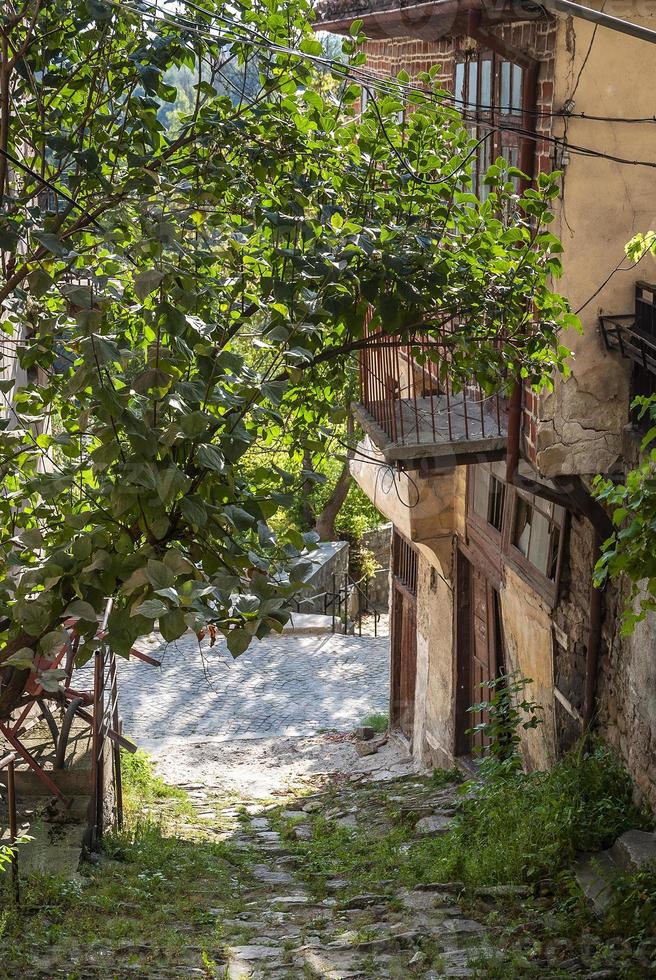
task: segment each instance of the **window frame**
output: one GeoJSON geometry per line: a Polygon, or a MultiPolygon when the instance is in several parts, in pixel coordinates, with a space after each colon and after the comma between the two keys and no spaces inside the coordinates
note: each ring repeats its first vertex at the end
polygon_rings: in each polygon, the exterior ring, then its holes
{"type": "MultiPolygon", "coordinates": [[[[478,149],[472,163],[472,189],[482,201],[490,190],[482,181],[488,167],[498,157],[504,157],[510,166],[519,167],[521,147],[521,135],[512,131],[521,121],[523,113],[522,104],[526,70],[520,65],[498,55],[489,48],[471,52],[457,52],[453,71],[453,90],[456,101],[456,108],[470,118],[462,118],[473,139],[481,139],[492,127],[504,124],[511,128],[494,132],[478,149]],[[482,78],[487,76],[489,64],[489,90],[486,103],[482,94],[482,78]],[[507,104],[502,100],[504,86],[508,88],[507,104]],[[469,91],[473,81],[476,92],[469,91]]],[[[518,190],[519,184],[518,178],[512,178],[518,190]]]]}
{"type": "Polygon", "coordinates": [[[502,578],[504,564],[518,574],[552,607],[556,605],[560,594],[560,583],[569,523],[569,511],[564,507],[557,542],[557,553],[555,575],[553,579],[549,578],[521,552],[513,542],[520,500],[524,500],[529,506],[536,507],[541,514],[544,506],[548,503],[545,499],[510,485],[504,479],[503,464],[483,463],[468,467],[466,502],[466,527],[467,551],[484,556],[489,566],[494,569],[498,578],[502,578]],[[476,474],[484,468],[504,485],[505,492],[500,531],[480,515],[474,508],[476,474]]]}
{"type": "Polygon", "coordinates": [[[507,485],[506,512],[502,537],[502,548],[505,561],[517,572],[553,607],[558,600],[568,524],[568,510],[563,507],[563,515],[557,538],[557,553],[554,579],[550,578],[537,567],[514,543],[515,531],[520,502],[523,501],[546,517],[540,505],[543,498],[507,485]]]}

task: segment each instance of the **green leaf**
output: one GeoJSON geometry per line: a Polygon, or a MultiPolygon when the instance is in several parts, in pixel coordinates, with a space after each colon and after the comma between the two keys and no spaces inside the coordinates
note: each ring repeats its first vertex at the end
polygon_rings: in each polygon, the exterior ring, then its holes
{"type": "Polygon", "coordinates": [[[30,669],[34,663],[35,651],[27,647],[22,647],[10,656],[2,661],[2,667],[11,666],[21,669],[30,669]]]}
{"type": "Polygon", "coordinates": [[[178,609],[173,609],[160,617],[159,622],[159,630],[163,637],[168,642],[175,641],[187,631],[187,626],[184,613],[178,609]]]}
{"type": "Polygon", "coordinates": [[[219,449],[215,446],[210,444],[202,444],[197,447],[195,455],[197,461],[199,465],[219,473],[223,472],[225,465],[225,461],[223,456],[219,449]]]}
{"type": "Polygon", "coordinates": [[[68,255],[69,251],[68,246],[58,239],[56,235],[43,231],[32,231],[32,237],[48,251],[54,255],[60,257],[68,255]]]}
{"type": "Polygon", "coordinates": [[[64,615],[68,617],[80,619],[90,622],[94,622],[98,619],[95,609],[89,602],[78,599],[70,603],[66,609],[64,615]]]}
{"type": "Polygon", "coordinates": [[[227,635],[227,645],[230,652],[235,658],[241,655],[249,647],[251,640],[251,635],[245,629],[237,628],[232,628],[227,635]]]}
{"type": "Polygon", "coordinates": [[[157,619],[168,611],[168,607],[165,603],[158,599],[148,599],[133,609],[131,616],[139,615],[153,620],[157,619]]]}
{"type": "Polygon", "coordinates": [[[143,301],[146,297],[156,290],[164,278],[164,274],[158,270],[152,269],[138,273],[134,278],[134,290],[137,298],[143,301]]]}
{"type": "Polygon", "coordinates": [[[163,562],[153,559],[148,559],[146,569],[146,576],[154,590],[162,589],[174,586],[175,582],[175,576],[171,569],[163,562]]]}
{"type": "Polygon", "coordinates": [[[192,495],[182,499],[180,503],[180,509],[183,516],[189,523],[195,527],[203,527],[207,522],[207,511],[202,498],[197,495],[192,495]]]}

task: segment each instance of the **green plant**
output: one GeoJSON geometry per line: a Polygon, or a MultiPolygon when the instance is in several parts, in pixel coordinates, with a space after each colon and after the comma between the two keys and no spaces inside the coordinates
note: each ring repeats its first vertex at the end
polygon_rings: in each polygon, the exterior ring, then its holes
{"type": "Polygon", "coordinates": [[[521,765],[518,749],[521,742],[520,732],[536,728],[542,721],[540,714],[543,710],[539,703],[524,698],[524,693],[531,680],[515,673],[508,675],[504,674],[481,684],[481,688],[492,692],[488,699],[468,708],[469,713],[484,715],[483,720],[469,730],[467,734],[482,734],[488,746],[483,750],[494,763],[504,763],[509,767],[521,765]]]}
{"type": "Polygon", "coordinates": [[[276,4],[254,1],[243,19],[221,0],[199,4],[181,0],[164,14],[152,4],[24,0],[2,24],[8,55],[0,60],[2,154],[0,158],[0,239],[5,277],[0,289],[4,415],[0,436],[0,653],[0,719],[15,710],[34,671],[55,697],[61,676],[40,667],[65,642],[63,623],[75,621],[81,661],[89,657],[107,596],[113,599],[106,640],[121,655],[157,627],[168,642],[187,632],[219,631],[236,657],[255,639],[283,629],[316,538],[287,520],[272,528],[275,513],[292,508],[299,481],[284,466],[241,467],[246,453],[281,446],[293,457],[300,447],[316,456],[332,451],[333,424],[343,421],[343,377],[372,338],[420,331],[438,347],[448,326],[450,378],[456,388],[475,376],[485,390],[506,389],[521,374],[529,385],[547,383],[569,354],[558,340],[559,328],[577,323],[566,301],[548,286],[560,269],[561,243],[547,230],[560,175],[544,173],[518,198],[515,181],[521,174],[500,157],[487,171],[485,201],[472,194],[470,162],[478,147],[433,70],[416,78],[426,90],[406,93],[412,109],[400,124],[404,92],[373,95],[365,114],[355,112],[361,90],[350,75],[364,60],[358,28],[342,44],[335,85],[328,85],[310,0],[276,4]],[[168,131],[157,118],[164,104],[176,104],[186,68],[197,74],[192,96],[168,131]],[[255,94],[225,88],[229,64],[258,79],[255,94]]]}
{"type": "Polygon", "coordinates": [[[349,556],[349,571],[352,578],[363,585],[373,579],[380,566],[373,552],[359,544],[350,547],[349,556]]]}
{"type": "Polygon", "coordinates": [[[121,768],[123,780],[124,800],[128,811],[134,813],[140,812],[145,806],[159,800],[174,800],[174,812],[179,814],[191,812],[191,806],[186,793],[178,787],[167,784],[155,771],[154,765],[147,753],[139,748],[134,754],[121,749],[121,768]]]}
{"type": "Polygon", "coordinates": [[[387,731],[389,724],[389,716],[385,713],[374,713],[366,716],[361,722],[361,726],[373,728],[374,732],[382,734],[387,731]]]}
{"type": "Polygon", "coordinates": [[[652,424],[642,440],[641,449],[644,457],[637,468],[629,471],[623,484],[598,476],[594,483],[594,496],[611,509],[613,523],[617,530],[602,544],[602,552],[595,569],[595,582],[600,589],[608,579],[626,575],[630,583],[630,594],[622,616],[622,632],[629,635],[649,612],[656,610],[656,557],[653,546],[653,531],[656,520],[656,396],[635,398],[632,407],[640,410],[640,417],[649,416],[652,424]]]}

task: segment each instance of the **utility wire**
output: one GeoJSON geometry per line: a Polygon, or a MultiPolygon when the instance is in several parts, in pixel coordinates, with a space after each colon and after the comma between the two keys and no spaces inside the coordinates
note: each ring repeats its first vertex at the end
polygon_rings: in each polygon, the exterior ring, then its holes
{"type": "MultiPolygon", "coordinates": [[[[437,96],[420,85],[382,77],[368,69],[357,66],[351,66],[332,58],[308,53],[296,48],[276,43],[262,34],[232,20],[187,1],[188,5],[203,13],[210,18],[227,24],[231,33],[211,33],[207,26],[188,18],[176,19],[171,15],[162,14],[146,0],[142,0],[145,10],[117,0],[104,0],[117,10],[125,9],[177,29],[190,32],[206,40],[236,42],[262,48],[270,52],[285,54],[309,61],[327,68],[343,79],[350,78],[362,85],[369,84],[398,97],[399,93],[415,93],[431,101],[440,100],[478,109],[488,108],[481,104],[459,99],[450,93],[441,93],[437,96]],[[238,31],[247,31],[246,36],[238,31]]],[[[656,123],[656,115],[651,117],[615,117],[565,111],[550,112],[533,108],[528,114],[544,117],[578,118],[590,121],[638,123],[656,123]]],[[[498,111],[511,110],[510,106],[494,106],[498,111]]]]}

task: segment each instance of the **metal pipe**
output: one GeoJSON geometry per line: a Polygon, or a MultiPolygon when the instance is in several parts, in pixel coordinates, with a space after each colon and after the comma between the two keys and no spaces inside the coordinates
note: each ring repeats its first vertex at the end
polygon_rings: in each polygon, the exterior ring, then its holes
{"type": "Polygon", "coordinates": [[[652,43],[656,43],[656,31],[634,23],[568,0],[540,0],[540,5],[547,9],[570,15],[623,34],[652,43]]]}
{"type": "Polygon", "coordinates": [[[11,868],[12,885],[16,904],[19,904],[20,898],[18,866],[18,859],[15,847],[18,835],[17,828],[17,816],[15,782],[15,765],[16,757],[13,753],[7,759],[7,794],[9,817],[9,824],[10,846],[12,847],[11,868]]]}
{"type": "MultiPolygon", "coordinates": [[[[589,619],[586,656],[585,681],[585,688],[583,708],[583,726],[584,732],[588,731],[594,716],[596,697],[599,655],[601,643],[602,605],[603,589],[595,587],[592,581],[590,588],[589,609],[589,619]]],[[[602,547],[602,539],[595,530],[593,554],[593,569],[601,555],[602,547]]]]}

